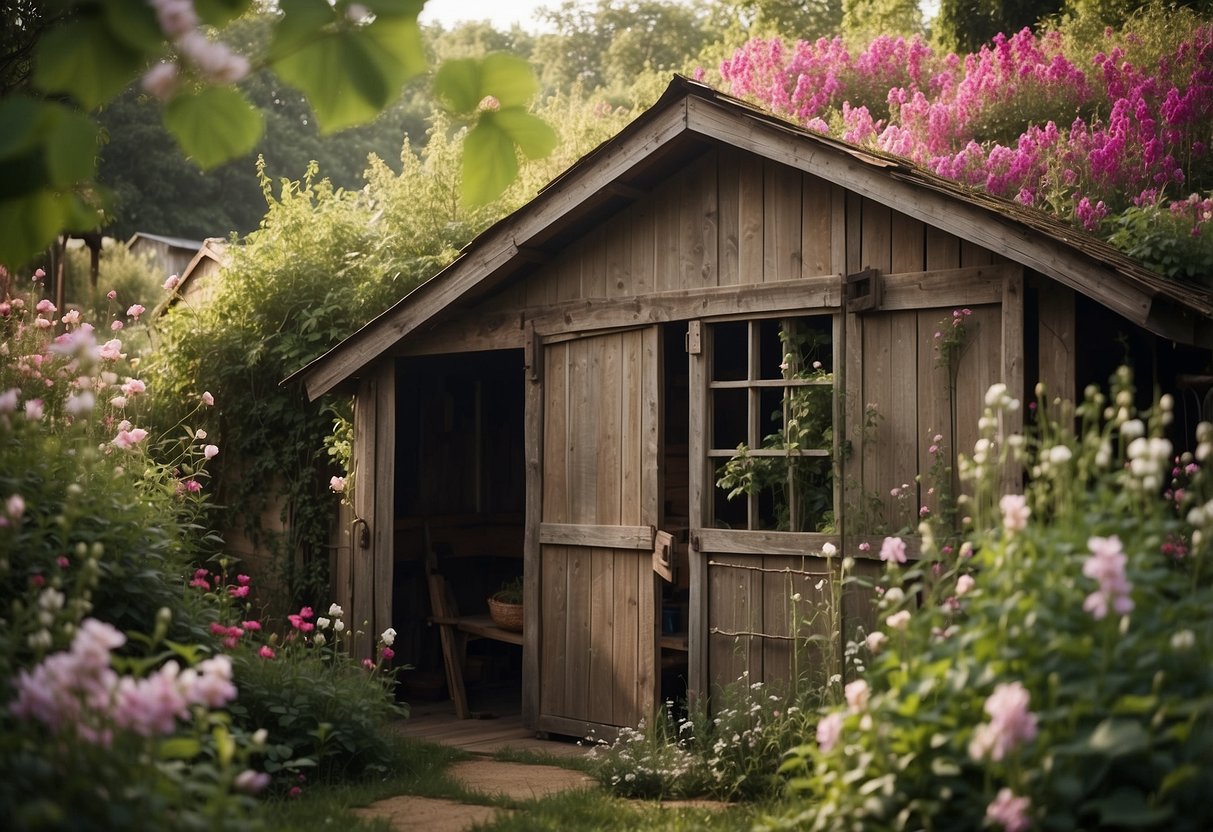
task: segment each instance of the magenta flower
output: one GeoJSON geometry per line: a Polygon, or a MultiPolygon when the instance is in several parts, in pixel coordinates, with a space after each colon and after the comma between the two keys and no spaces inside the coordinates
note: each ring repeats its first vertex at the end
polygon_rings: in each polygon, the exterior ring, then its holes
{"type": "Polygon", "coordinates": [[[243,574],[238,574],[236,580],[239,585],[244,586],[250,584],[251,580],[250,576],[243,574]]]}
{"type": "Polygon", "coordinates": [[[233,598],[242,598],[247,597],[250,591],[250,587],[246,585],[242,586],[232,586],[228,587],[229,595],[233,598]]]}
{"type": "Polygon", "coordinates": [[[242,622],[241,626],[247,631],[260,631],[262,628],[260,622],[253,620],[242,622]]]}
{"type": "Polygon", "coordinates": [[[907,562],[906,550],[906,546],[903,540],[899,537],[886,537],[882,544],[879,556],[881,561],[892,563],[903,564],[907,562]]]}
{"type": "Polygon", "coordinates": [[[381,655],[384,661],[390,662],[394,658],[395,654],[392,648],[385,646],[381,648],[381,655]]]}
{"type": "Polygon", "coordinates": [[[275,652],[269,645],[262,645],[258,652],[259,656],[264,659],[271,660],[275,658],[275,652]]]}

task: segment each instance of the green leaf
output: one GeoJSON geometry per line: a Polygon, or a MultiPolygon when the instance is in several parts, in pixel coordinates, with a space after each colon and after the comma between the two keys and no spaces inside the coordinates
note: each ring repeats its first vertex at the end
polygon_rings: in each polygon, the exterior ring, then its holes
{"type": "Polygon", "coordinates": [[[75,196],[46,189],[41,189],[22,196],[0,201],[0,263],[24,263],[52,242],[63,229],[72,226],[79,214],[75,196]]]}
{"type": "Polygon", "coordinates": [[[194,737],[173,737],[162,742],[159,747],[158,752],[161,759],[177,759],[188,760],[193,758],[201,752],[201,743],[194,737]]]}
{"type": "Polygon", "coordinates": [[[57,113],[45,142],[45,152],[46,168],[50,185],[65,188],[93,178],[96,170],[100,128],[95,122],[81,114],[62,107],[56,107],[57,113]]]}
{"type": "Polygon", "coordinates": [[[480,63],[474,59],[459,59],[443,61],[436,74],[434,84],[435,93],[451,111],[460,114],[471,114],[476,110],[482,97],[480,93],[480,63]]]}
{"type": "Polygon", "coordinates": [[[382,19],[365,28],[325,32],[275,62],[272,66],[281,78],[304,92],[312,107],[322,132],[329,132],[371,120],[389,103],[398,96],[404,83],[425,66],[419,31],[415,21],[382,19]]]}
{"type": "Polygon", "coordinates": [[[103,4],[106,26],[112,36],[126,45],[146,55],[159,54],[164,48],[165,38],[152,7],[146,0],[108,0],[103,4]]]}
{"type": "Polygon", "coordinates": [[[0,160],[11,158],[26,153],[38,144],[40,131],[43,125],[45,109],[53,105],[22,96],[0,100],[0,124],[4,124],[4,130],[0,131],[0,160]]]}
{"type": "Polygon", "coordinates": [[[201,20],[213,26],[220,26],[238,17],[246,11],[251,4],[250,0],[194,0],[194,7],[201,20]]]}
{"type": "Polygon", "coordinates": [[[171,134],[175,137],[185,153],[193,158],[202,168],[208,168],[253,151],[261,135],[263,126],[262,114],[252,106],[242,93],[232,88],[211,87],[194,94],[179,95],[169,102],[164,111],[164,124],[171,134]]]}
{"type": "Polygon", "coordinates": [[[1144,750],[1149,746],[1149,736],[1139,722],[1130,720],[1107,719],[1100,723],[1093,732],[1088,742],[1090,748],[1095,751],[1106,754],[1111,757],[1121,756],[1144,750]]]}
{"type": "Polygon", "coordinates": [[[335,9],[323,0],[281,0],[280,7],[284,15],[275,27],[269,52],[270,62],[276,62],[285,58],[305,46],[314,39],[322,36],[324,27],[336,19],[335,9]]]}
{"type": "Polygon", "coordinates": [[[33,77],[35,85],[47,92],[69,93],[88,109],[100,106],[118,94],[142,68],[144,60],[142,54],[116,39],[101,18],[93,16],[81,18],[50,31],[38,44],[33,77]]]}
{"type": "Polygon", "coordinates": [[[463,147],[463,157],[461,190],[464,201],[470,205],[484,205],[499,196],[517,176],[518,168],[514,145],[509,136],[491,120],[483,119],[467,134],[463,147]]]}
{"type": "Polygon", "coordinates": [[[1171,818],[1173,814],[1173,807],[1169,805],[1154,807],[1148,805],[1144,796],[1140,791],[1130,788],[1121,788],[1106,797],[1086,803],[1083,809],[1099,813],[1103,825],[1121,828],[1142,828],[1154,826],[1171,818]]]}
{"type": "Polygon", "coordinates": [[[531,66],[524,59],[502,52],[495,52],[485,57],[481,63],[480,99],[489,94],[495,96],[503,108],[527,105],[538,91],[538,82],[531,66]]]}
{"type": "Polygon", "coordinates": [[[492,115],[493,119],[510,137],[528,158],[537,159],[545,157],[555,149],[558,139],[553,128],[541,119],[519,107],[500,110],[492,115]]]}

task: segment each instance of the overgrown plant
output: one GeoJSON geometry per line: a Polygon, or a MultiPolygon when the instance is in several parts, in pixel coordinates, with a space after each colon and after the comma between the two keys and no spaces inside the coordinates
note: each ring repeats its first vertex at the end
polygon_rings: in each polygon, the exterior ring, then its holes
{"type": "Polygon", "coordinates": [[[953,552],[936,545],[929,523],[921,527],[923,560],[907,564],[896,539],[886,540],[888,568],[878,613],[884,627],[855,648],[871,656],[866,673],[847,687],[846,707],[824,713],[813,741],[796,748],[782,768],[799,800],[763,828],[868,829],[1080,828],[1201,829],[1213,821],[1206,796],[1213,783],[1213,699],[1208,692],[1213,594],[1208,564],[1213,518],[1213,485],[1205,469],[1213,453],[1213,425],[1198,426],[1194,453],[1176,453],[1164,434],[1171,421],[1171,401],[1164,397],[1147,413],[1135,414],[1129,373],[1119,372],[1109,396],[1090,388],[1076,411],[1055,404],[1026,435],[1006,433],[999,415],[1018,404],[1001,384],[990,389],[979,442],[961,470],[974,495],[963,503],[967,539],[953,552]],[[1031,475],[1024,492],[1011,484],[1018,469],[1031,475]]]}

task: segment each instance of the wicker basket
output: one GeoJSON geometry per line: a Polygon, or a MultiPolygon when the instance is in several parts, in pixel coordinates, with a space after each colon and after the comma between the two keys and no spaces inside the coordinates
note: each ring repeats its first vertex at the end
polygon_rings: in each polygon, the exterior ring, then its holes
{"type": "Polygon", "coordinates": [[[523,605],[503,602],[489,596],[488,603],[490,616],[494,623],[500,628],[516,632],[523,632],[523,605]]]}

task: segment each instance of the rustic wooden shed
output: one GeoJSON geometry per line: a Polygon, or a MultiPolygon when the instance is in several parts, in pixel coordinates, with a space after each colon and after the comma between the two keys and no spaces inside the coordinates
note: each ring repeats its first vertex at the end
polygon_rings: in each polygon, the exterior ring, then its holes
{"type": "Polygon", "coordinates": [[[689,80],[676,78],[655,106],[469,245],[455,262],[299,374],[312,398],[337,390],[356,394],[352,545],[337,560],[340,597],[374,633],[392,624],[401,632],[401,656],[422,665],[434,652],[422,563],[435,552],[463,613],[473,613],[498,579],[521,573],[526,599],[520,670],[524,721],[534,729],[577,736],[636,724],[662,699],[685,691],[700,695],[739,678],[781,685],[793,672],[792,632],[871,626],[868,599],[852,593],[834,619],[813,613],[829,590],[826,543],[858,559],[857,570],[875,574],[881,532],[915,526],[921,507],[936,505],[922,474],[973,445],[985,390],[999,380],[1028,403],[1038,382],[1068,399],[1130,358],[1145,389],[1180,390],[1181,420],[1207,416],[1211,293],[1167,281],[1091,238],[1038,212],[962,188],[894,159],[815,134],[689,80]],[[960,309],[968,335],[949,369],[934,334],[960,309]]]}

